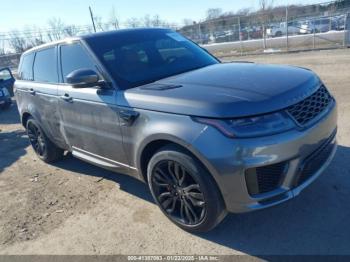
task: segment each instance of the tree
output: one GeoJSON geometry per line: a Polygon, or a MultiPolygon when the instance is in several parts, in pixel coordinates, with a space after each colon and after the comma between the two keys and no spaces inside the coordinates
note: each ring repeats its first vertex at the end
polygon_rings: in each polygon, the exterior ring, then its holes
{"type": "Polygon", "coordinates": [[[159,15],[157,14],[155,15],[154,15],[151,21],[152,26],[155,27],[160,27],[166,25],[164,24],[166,23],[161,20],[159,15]]]}
{"type": "Polygon", "coordinates": [[[221,8],[211,8],[207,10],[206,15],[206,20],[210,20],[219,18],[223,13],[221,8]]]}
{"type": "Polygon", "coordinates": [[[140,27],[141,23],[139,19],[134,17],[130,18],[126,21],[126,26],[130,28],[133,28],[140,27]]]}
{"type": "Polygon", "coordinates": [[[143,21],[142,23],[144,27],[150,27],[152,26],[152,22],[151,18],[149,14],[147,14],[147,16],[146,14],[142,20],[143,21]]]}
{"type": "Polygon", "coordinates": [[[34,47],[45,43],[44,38],[44,36],[41,29],[35,26],[31,26],[33,27],[27,27],[24,32],[23,35],[25,38],[27,44],[27,48],[32,47],[34,47]]]}
{"type": "Polygon", "coordinates": [[[261,25],[262,23],[263,35],[263,44],[264,50],[266,47],[266,29],[269,18],[269,12],[272,8],[273,4],[273,0],[259,0],[259,2],[260,10],[258,11],[260,19],[261,25]]]}
{"type": "Polygon", "coordinates": [[[50,41],[56,41],[61,39],[64,38],[65,34],[64,28],[65,30],[65,25],[60,18],[53,18],[48,21],[49,26],[50,30],[47,32],[47,36],[50,41]]]}
{"type": "Polygon", "coordinates": [[[109,22],[112,26],[113,28],[117,30],[118,28],[119,30],[119,20],[116,13],[114,6],[113,5],[110,17],[109,22]]]}
{"type": "Polygon", "coordinates": [[[24,52],[27,48],[27,43],[25,38],[21,35],[19,31],[15,30],[9,33],[9,44],[12,49],[17,53],[21,53],[24,52]]]}
{"type": "Polygon", "coordinates": [[[75,36],[79,33],[79,29],[74,25],[69,25],[65,27],[64,30],[65,36],[71,37],[75,36]]]}
{"type": "Polygon", "coordinates": [[[243,16],[249,15],[251,12],[251,8],[241,8],[243,9],[239,9],[236,13],[236,15],[243,16]]]}

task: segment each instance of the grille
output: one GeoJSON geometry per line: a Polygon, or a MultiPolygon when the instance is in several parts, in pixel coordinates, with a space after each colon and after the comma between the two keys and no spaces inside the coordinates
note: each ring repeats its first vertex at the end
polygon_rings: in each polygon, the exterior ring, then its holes
{"type": "Polygon", "coordinates": [[[330,94],[323,84],[315,93],[304,100],[298,103],[287,108],[287,112],[292,116],[299,125],[303,126],[307,124],[314,119],[321,113],[326,109],[333,100],[332,96],[330,94]]]}
{"type": "Polygon", "coordinates": [[[286,172],[288,164],[287,162],[282,162],[276,164],[255,168],[253,168],[246,170],[246,180],[249,193],[253,195],[270,192],[278,188],[281,184],[283,180],[284,175],[286,172]]]}
{"type": "Polygon", "coordinates": [[[330,156],[332,152],[335,145],[336,144],[332,143],[333,139],[334,138],[336,133],[333,133],[331,137],[328,139],[326,143],[321,146],[318,150],[305,159],[302,165],[300,171],[301,169],[300,174],[296,184],[298,186],[302,184],[313,176],[322,166],[327,160],[330,156]]]}

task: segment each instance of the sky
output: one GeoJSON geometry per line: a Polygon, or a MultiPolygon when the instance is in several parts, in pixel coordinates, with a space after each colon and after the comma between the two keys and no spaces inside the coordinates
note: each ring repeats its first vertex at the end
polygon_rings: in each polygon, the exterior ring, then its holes
{"type": "MultiPolygon", "coordinates": [[[[88,8],[91,5],[95,16],[101,16],[105,22],[111,17],[112,9],[114,8],[118,18],[122,22],[131,17],[141,18],[147,14],[152,15],[159,14],[162,19],[181,24],[185,18],[189,18],[194,21],[198,21],[204,18],[207,8],[222,8],[223,12],[236,11],[243,8],[250,8],[257,9],[259,0],[244,0],[239,1],[231,0],[175,0],[171,1],[167,0],[0,0],[0,32],[7,32],[14,29],[21,30],[33,25],[43,28],[48,27],[47,23],[49,19],[54,17],[59,18],[66,24],[86,25],[91,23],[88,8]]],[[[321,0],[273,0],[274,5],[297,4],[311,4],[315,3],[326,2],[321,0]]]]}

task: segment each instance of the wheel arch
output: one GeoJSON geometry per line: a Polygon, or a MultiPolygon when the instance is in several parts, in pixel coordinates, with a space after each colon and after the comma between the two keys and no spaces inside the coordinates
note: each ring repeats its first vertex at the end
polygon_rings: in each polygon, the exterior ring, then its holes
{"type": "Polygon", "coordinates": [[[24,128],[26,128],[27,122],[30,117],[32,117],[32,114],[26,111],[22,113],[21,118],[21,122],[24,128]]]}
{"type": "Polygon", "coordinates": [[[147,182],[147,170],[148,164],[153,155],[160,149],[166,146],[173,146],[178,149],[188,154],[196,159],[208,172],[215,182],[217,187],[220,188],[218,183],[215,178],[214,174],[216,171],[210,164],[196,149],[189,144],[182,140],[175,137],[169,136],[164,137],[160,137],[149,140],[143,143],[143,145],[139,151],[137,158],[137,166],[139,171],[140,177],[143,181],[147,182]]]}

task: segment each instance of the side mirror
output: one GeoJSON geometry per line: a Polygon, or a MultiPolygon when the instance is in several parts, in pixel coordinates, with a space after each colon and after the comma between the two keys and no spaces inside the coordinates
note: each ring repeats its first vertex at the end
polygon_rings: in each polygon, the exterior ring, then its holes
{"type": "Polygon", "coordinates": [[[66,76],[66,82],[76,88],[84,88],[88,87],[99,86],[100,84],[100,79],[98,75],[94,70],[88,69],[79,69],[72,72],[66,76]]]}

